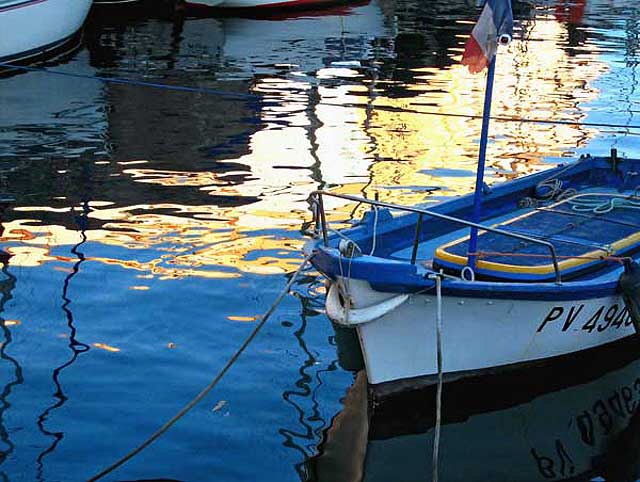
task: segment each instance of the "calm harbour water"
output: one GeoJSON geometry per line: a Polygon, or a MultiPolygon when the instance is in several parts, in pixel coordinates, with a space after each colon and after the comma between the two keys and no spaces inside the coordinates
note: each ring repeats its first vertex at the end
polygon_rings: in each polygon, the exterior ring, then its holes
{"type": "MultiPolygon", "coordinates": [[[[29,71],[0,78],[0,196],[3,200],[1,248],[12,256],[0,279],[2,334],[0,385],[0,478],[9,481],[81,481],[93,476],[139,444],[207,385],[247,336],[301,261],[302,223],[311,219],[306,199],[317,188],[408,204],[431,203],[472,190],[480,122],[431,114],[480,114],[485,77],[471,75],[458,64],[465,39],[478,13],[471,0],[374,0],[349,7],[269,18],[163,16],[155,8],[92,11],[79,50],[46,65],[53,71],[89,77],[107,77],[200,89],[183,91],[29,71]]],[[[363,417],[361,379],[338,363],[334,333],[323,312],[322,283],[311,271],[296,284],[255,341],[213,392],[168,433],[104,480],[171,479],[190,481],[431,481],[430,404],[402,421],[403,409],[392,407],[368,427],[363,417]]],[[[492,183],[533,172],[586,153],[605,155],[613,147],[628,157],[640,157],[639,120],[640,7],[634,0],[543,0],[513,3],[518,30],[513,43],[499,55],[493,111],[496,116],[623,125],[616,127],[510,122],[492,123],[487,178],[492,183]]],[[[560,480],[581,475],[616,434],[629,424],[639,403],[640,368],[632,356],[613,363],[609,353],[607,368],[562,385],[542,374],[549,391],[510,381],[500,386],[469,388],[446,400],[453,414],[443,433],[441,465],[444,480],[560,480]],[[465,412],[463,399],[483,400],[484,410],[465,412]],[[511,390],[512,404],[503,403],[503,390],[511,390]]],[[[352,204],[334,204],[329,216],[337,225],[360,213],[352,204]]],[[[587,373],[593,369],[587,360],[573,369],[587,373]]]]}

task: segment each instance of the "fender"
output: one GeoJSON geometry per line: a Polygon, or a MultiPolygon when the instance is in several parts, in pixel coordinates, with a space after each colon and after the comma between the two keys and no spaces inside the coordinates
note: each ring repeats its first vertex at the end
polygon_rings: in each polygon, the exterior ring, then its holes
{"type": "Polygon", "coordinates": [[[397,308],[409,298],[410,294],[402,294],[385,300],[379,303],[363,308],[347,308],[341,300],[349,298],[341,293],[337,283],[333,282],[330,286],[327,294],[325,304],[327,316],[334,322],[343,326],[354,326],[373,321],[385,315],[391,311],[397,308]]]}

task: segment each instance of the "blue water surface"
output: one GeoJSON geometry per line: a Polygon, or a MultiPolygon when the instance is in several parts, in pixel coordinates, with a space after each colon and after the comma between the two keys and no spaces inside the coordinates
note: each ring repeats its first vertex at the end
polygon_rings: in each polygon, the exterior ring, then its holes
{"type": "MultiPolygon", "coordinates": [[[[174,13],[153,3],[93,9],[80,44],[70,53],[35,65],[51,71],[13,71],[0,78],[0,248],[10,256],[1,275],[0,475],[6,481],[86,481],[144,442],[215,378],[283,290],[302,260],[303,224],[312,218],[306,199],[317,188],[419,205],[471,191],[477,156],[478,120],[453,118],[441,114],[479,115],[484,91],[484,75],[471,76],[459,64],[464,41],[480,11],[471,0],[373,0],[308,11],[277,11],[265,17],[205,11],[174,13]],[[109,83],[94,78],[126,79],[128,83],[109,83]]],[[[355,475],[323,457],[346,417],[345,397],[357,374],[339,362],[334,330],[323,312],[323,281],[309,268],[299,277],[253,342],[209,395],[154,443],[103,480],[177,479],[185,481],[430,480],[431,442],[419,445],[416,453],[402,450],[403,438],[395,442],[413,463],[379,446],[372,435],[369,459],[351,442],[355,475]]],[[[628,156],[640,156],[637,76],[640,10],[631,0],[513,1],[517,35],[508,50],[501,52],[494,115],[570,122],[573,126],[496,121],[492,125],[487,172],[489,182],[535,172],[584,153],[604,155],[613,147],[628,156]]],[[[574,475],[530,470],[531,454],[493,461],[511,480],[559,480],[574,475]]],[[[605,385],[588,386],[594,397],[635,379],[635,365],[605,385]]],[[[338,225],[359,213],[355,205],[328,205],[330,220],[338,225]]],[[[471,425],[498,446],[509,444],[479,418],[471,425]]],[[[463,480],[479,480],[471,463],[463,480]]]]}

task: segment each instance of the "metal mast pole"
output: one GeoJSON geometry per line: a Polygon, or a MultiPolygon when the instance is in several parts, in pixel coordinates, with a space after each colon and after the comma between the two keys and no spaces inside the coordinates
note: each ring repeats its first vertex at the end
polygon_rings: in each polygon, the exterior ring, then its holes
{"type": "MultiPolygon", "coordinates": [[[[493,89],[496,59],[498,55],[494,55],[488,66],[485,94],[480,142],[479,154],[475,187],[473,209],[472,221],[479,224],[481,213],[482,203],[482,199],[484,192],[483,186],[484,186],[483,178],[484,174],[490,117],[493,89]]],[[[470,234],[468,253],[475,253],[477,249],[477,243],[478,229],[472,226],[470,234]]],[[[468,263],[471,268],[475,268],[476,255],[468,255],[468,263]]]]}

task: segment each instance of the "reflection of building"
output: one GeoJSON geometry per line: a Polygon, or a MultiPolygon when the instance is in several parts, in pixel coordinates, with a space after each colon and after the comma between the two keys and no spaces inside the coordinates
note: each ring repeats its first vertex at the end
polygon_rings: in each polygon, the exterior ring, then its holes
{"type": "Polygon", "coordinates": [[[135,29],[122,29],[104,30],[91,47],[101,54],[94,62],[108,71],[115,67],[119,76],[130,76],[151,84],[174,85],[177,89],[186,86],[203,92],[184,91],[115,83],[107,83],[107,101],[111,107],[108,112],[109,122],[109,136],[113,147],[112,158],[117,159],[146,159],[161,163],[168,159],[173,169],[186,163],[192,169],[195,159],[199,159],[213,147],[227,144],[240,150],[244,149],[241,142],[228,142],[234,139],[246,139],[247,119],[252,117],[257,99],[246,95],[246,80],[218,82],[216,78],[221,62],[221,53],[225,38],[220,21],[214,18],[179,20],[174,22],[156,21],[137,24],[135,29]],[[237,98],[214,94],[215,92],[237,94],[237,98]]]}
{"type": "Polygon", "coordinates": [[[297,227],[306,211],[305,197],[318,184],[307,168],[317,163],[313,138],[316,128],[305,116],[308,100],[315,96],[315,69],[336,60],[365,58],[372,30],[369,16],[377,11],[365,6],[368,15],[351,24],[339,15],[285,20],[227,19],[234,25],[223,35],[218,19],[189,19],[177,24],[155,21],[101,27],[101,34],[89,32],[92,63],[106,75],[140,78],[147,82],[176,84],[241,94],[236,99],[192,92],[173,92],[147,87],[115,83],[99,84],[108,103],[106,136],[109,153],[98,160],[59,169],[67,182],[54,189],[61,202],[33,199],[19,203],[6,225],[5,241],[21,243],[11,249],[16,263],[33,265],[56,258],[54,246],[76,244],[80,236],[73,222],[73,210],[84,204],[89,207],[87,240],[127,249],[120,257],[91,259],[152,272],[158,276],[175,277],[194,275],[221,277],[237,275],[237,269],[262,273],[281,272],[297,262],[299,243],[279,239],[276,229],[297,227]],[[282,74],[301,82],[277,82],[254,73],[253,66],[263,65],[262,51],[269,44],[285,63],[287,59],[299,58],[305,65],[289,65],[282,74]],[[291,33],[314,34],[297,57],[290,44],[291,33]],[[151,250],[155,253],[150,261],[132,261],[130,252],[151,250]],[[253,46],[255,53],[253,57],[243,49],[253,46]],[[264,42],[255,42],[263,29],[264,42]],[[313,56],[301,53],[318,48],[313,56]],[[253,83],[253,93],[245,90],[253,83]],[[282,256],[292,252],[289,261],[282,256]],[[303,94],[295,94],[300,85],[303,94]],[[246,41],[250,33],[253,44],[246,41]]]}
{"type": "MultiPolygon", "coordinates": [[[[394,110],[375,109],[373,123],[391,127],[370,131],[376,140],[381,158],[406,159],[406,163],[394,165],[392,169],[378,163],[372,167],[374,184],[381,186],[428,186],[444,184],[451,194],[467,193],[473,186],[480,126],[480,121],[461,117],[447,117],[425,114],[481,115],[485,80],[483,75],[471,75],[459,64],[446,69],[425,68],[416,70],[416,84],[408,87],[414,91],[415,97],[399,99],[378,95],[376,105],[394,110]]],[[[598,92],[589,83],[607,68],[588,56],[584,62],[571,58],[563,48],[563,26],[550,18],[533,25],[527,41],[515,40],[508,49],[499,53],[492,112],[493,116],[580,122],[586,117],[580,105],[596,97],[598,92]]],[[[510,177],[531,172],[544,166],[543,160],[547,158],[561,158],[584,145],[596,131],[575,125],[557,125],[493,121],[490,128],[489,166],[494,178],[510,177]]],[[[401,195],[395,190],[383,193],[391,201],[412,204],[421,200],[419,193],[411,192],[401,195]]],[[[458,47],[453,55],[461,53],[458,47]]]]}
{"type": "Polygon", "coordinates": [[[390,55],[386,42],[377,40],[390,38],[392,28],[376,2],[356,7],[347,15],[336,15],[329,11],[319,11],[317,16],[301,16],[285,23],[265,20],[231,19],[225,22],[225,56],[233,66],[239,63],[238,70],[252,69],[250,73],[257,76],[252,91],[261,95],[265,101],[259,115],[263,128],[251,136],[249,153],[235,160],[250,166],[253,177],[242,183],[240,190],[260,198],[243,216],[250,225],[297,228],[302,218],[309,215],[306,200],[309,194],[320,186],[366,183],[369,177],[368,169],[372,159],[369,135],[361,129],[368,114],[356,105],[369,95],[368,88],[364,83],[381,55],[390,55]],[[243,55],[250,59],[249,63],[243,62],[243,55]],[[280,71],[273,76],[274,68],[280,71]]]}
{"type": "Polygon", "coordinates": [[[287,19],[251,18],[230,17],[222,20],[225,37],[224,57],[230,68],[220,74],[224,78],[249,78],[266,76],[275,80],[275,77],[292,77],[313,82],[316,72],[336,61],[357,61],[370,59],[373,53],[373,40],[387,35],[385,21],[377,4],[364,0],[356,2],[356,6],[352,8],[323,9],[313,12],[303,12],[298,16],[287,19]]]}
{"type": "MultiPolygon", "coordinates": [[[[398,35],[420,31],[408,18],[409,2],[399,6],[399,21],[391,20],[395,7],[385,1],[358,6],[337,16],[330,11],[287,19],[201,18],[170,22],[151,19],[131,19],[88,32],[90,67],[105,76],[130,77],[153,83],[182,85],[241,94],[235,98],[196,92],[178,92],[136,85],[92,83],[102,104],[80,102],[82,114],[92,104],[92,125],[81,134],[100,143],[89,162],[75,163],[56,158],[42,183],[50,190],[45,196],[19,200],[8,221],[4,239],[22,244],[11,249],[21,262],[35,264],[55,257],[50,247],[79,241],[72,211],[89,205],[87,239],[117,248],[98,260],[151,272],[159,276],[235,276],[240,271],[267,273],[286,271],[298,260],[300,219],[310,219],[306,197],[318,187],[353,194],[379,195],[385,201],[413,204],[431,200],[427,187],[440,186],[444,195],[465,193],[472,187],[480,123],[463,118],[435,116],[424,112],[480,115],[484,78],[470,75],[457,64],[462,44],[460,22],[444,29],[437,15],[419,20],[430,38],[426,43],[396,44],[398,35]],[[436,47],[445,49],[434,57],[428,52],[436,47]],[[420,67],[416,59],[431,59],[420,67]]],[[[532,25],[532,47],[518,40],[501,56],[493,114],[579,121],[584,115],[582,104],[598,95],[588,82],[605,69],[588,54],[576,59],[564,50],[565,28],[551,16],[532,25]]],[[[493,122],[489,167],[497,179],[543,168],[545,158],[559,158],[587,141],[593,132],[579,127],[493,122]]],[[[429,8],[445,8],[443,16],[468,22],[472,11],[465,2],[435,2],[429,8]]],[[[331,200],[329,219],[349,219],[355,207],[331,200]]],[[[86,143],[79,142],[78,152],[87,160],[86,143]]],[[[25,176],[14,183],[31,181],[25,176]]]]}

